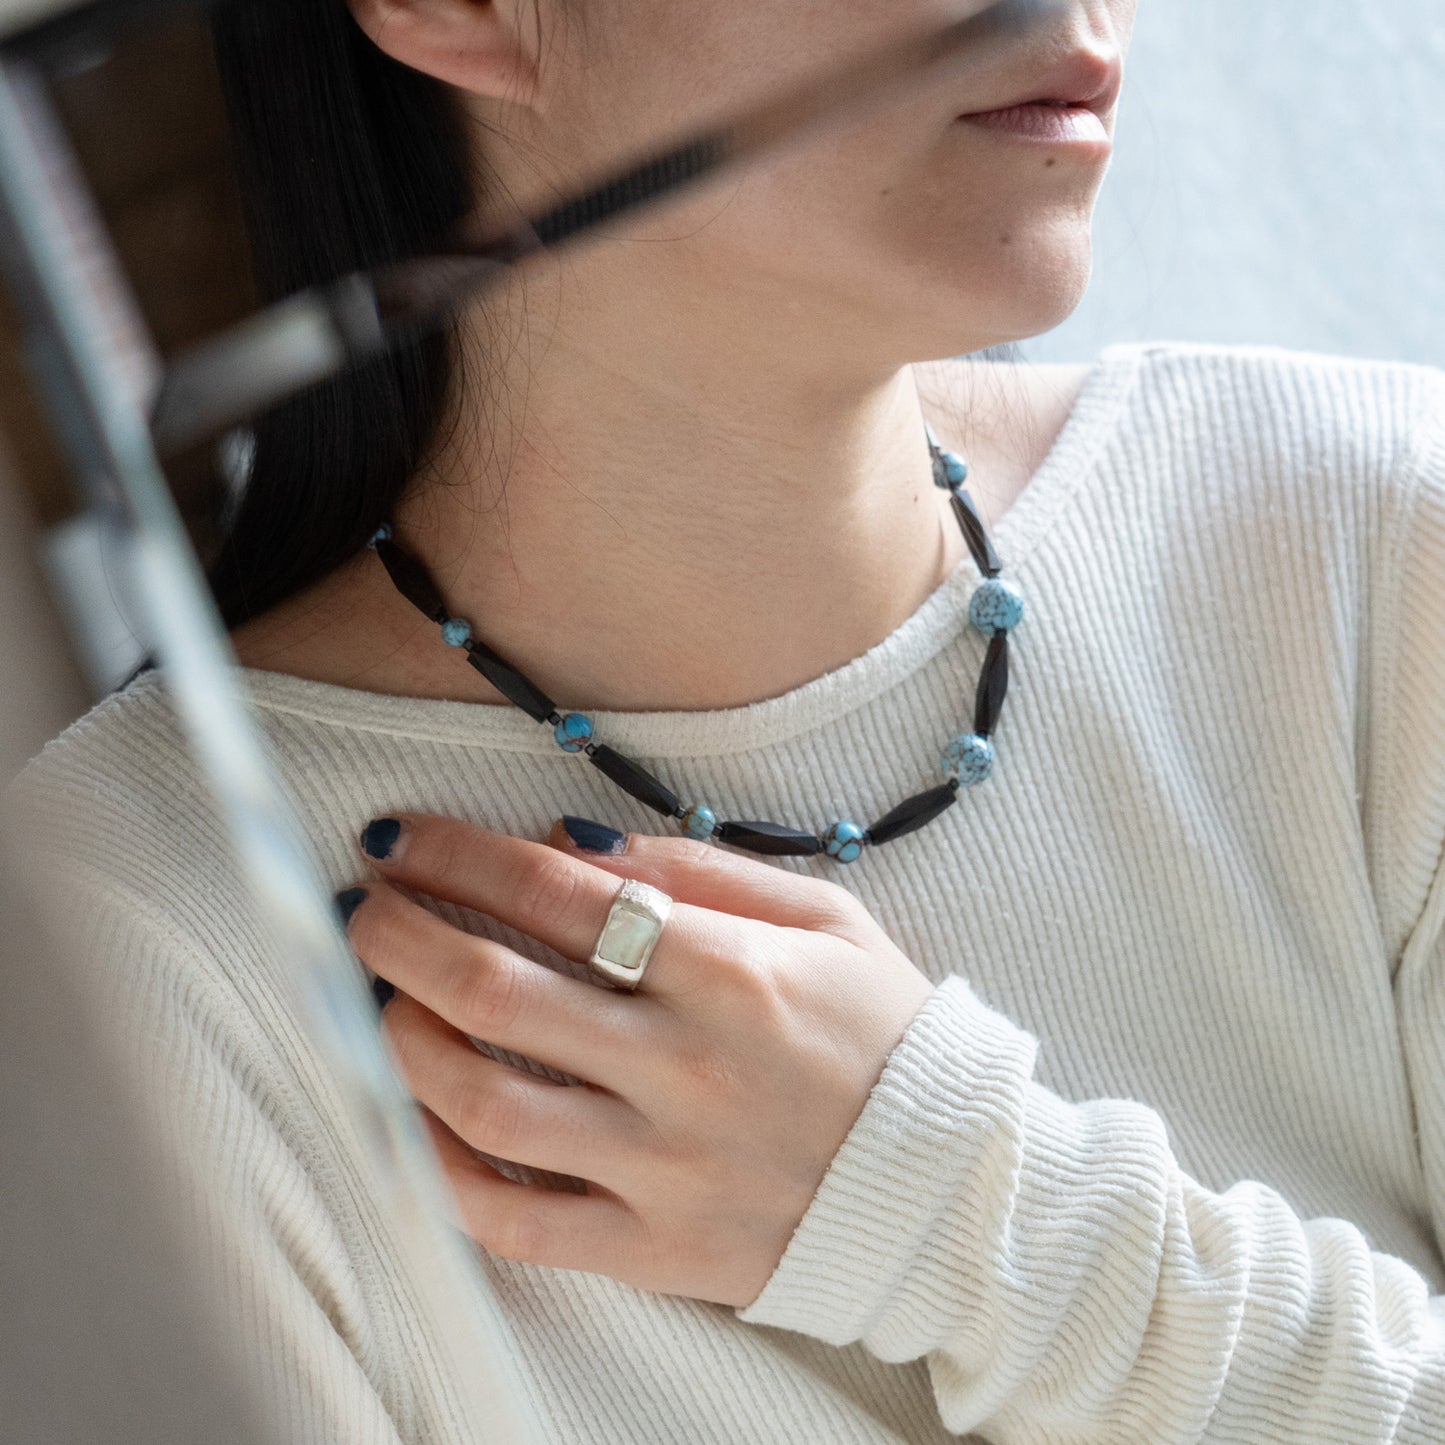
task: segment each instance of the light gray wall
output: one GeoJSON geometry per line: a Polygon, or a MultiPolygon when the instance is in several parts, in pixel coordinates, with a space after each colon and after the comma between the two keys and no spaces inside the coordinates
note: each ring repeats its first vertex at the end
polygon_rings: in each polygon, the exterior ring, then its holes
{"type": "Polygon", "coordinates": [[[1445,0],[1140,0],[1110,167],[1098,202],[1092,286],[1076,312],[1059,328],[1021,344],[1022,355],[1035,361],[1086,361],[1114,341],[1161,339],[1253,343],[1445,365],[1445,0]]]}

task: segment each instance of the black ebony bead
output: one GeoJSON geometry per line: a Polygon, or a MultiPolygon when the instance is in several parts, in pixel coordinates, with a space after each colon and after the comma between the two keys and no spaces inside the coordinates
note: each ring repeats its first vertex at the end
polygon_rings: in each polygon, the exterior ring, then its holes
{"type": "Polygon", "coordinates": [[[680,800],[662,783],[639,765],[604,744],[596,744],[586,750],[590,761],[615,782],[642,803],[668,817],[676,816],[681,809],[680,800]]]}
{"type": "Polygon", "coordinates": [[[519,671],[485,644],[472,637],[465,645],[468,662],[512,702],[526,712],[536,721],[547,722],[557,710],[553,701],[549,698],[519,671]]]}
{"type": "Polygon", "coordinates": [[[985,737],[991,736],[997,724],[1008,688],[1008,633],[1002,632],[996,634],[990,639],[980,676],[976,697],[973,732],[985,737]]]}
{"type": "Polygon", "coordinates": [[[957,801],[958,793],[955,788],[945,784],[904,801],[867,829],[867,835],[873,844],[885,843],[922,827],[938,816],[957,801]]]}
{"type": "Polygon", "coordinates": [[[440,591],[420,563],[389,539],[377,540],[375,549],[398,590],[421,611],[437,624],[446,622],[450,615],[440,591]]]}
{"type": "Polygon", "coordinates": [[[818,854],[824,850],[823,842],[816,835],[804,833],[780,824],[765,821],[750,820],[746,821],[723,821],[714,834],[720,842],[735,845],[756,853],[774,856],[802,856],[818,854]]]}
{"type": "Polygon", "coordinates": [[[996,576],[1002,569],[1002,564],[989,538],[969,492],[962,485],[950,489],[950,501],[977,568],[986,576],[996,576]]]}

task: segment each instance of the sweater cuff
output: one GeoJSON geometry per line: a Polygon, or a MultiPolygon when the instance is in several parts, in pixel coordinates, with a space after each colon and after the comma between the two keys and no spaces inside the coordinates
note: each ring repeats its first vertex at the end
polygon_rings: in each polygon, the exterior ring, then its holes
{"type": "Polygon", "coordinates": [[[902,1342],[886,1317],[896,1297],[909,1315],[907,1296],[946,1292],[945,1312],[972,1334],[965,1321],[986,1322],[996,1282],[987,1277],[1009,1251],[1008,1226],[1020,1187],[1027,1129],[1029,1153],[1069,1148],[1071,1104],[1031,1081],[1038,1039],[983,1003],[961,975],[952,975],[936,988],[900,1039],[761,1294],[736,1314],[744,1322],[792,1329],[838,1347],[870,1335],[883,1345],[902,1342]]]}

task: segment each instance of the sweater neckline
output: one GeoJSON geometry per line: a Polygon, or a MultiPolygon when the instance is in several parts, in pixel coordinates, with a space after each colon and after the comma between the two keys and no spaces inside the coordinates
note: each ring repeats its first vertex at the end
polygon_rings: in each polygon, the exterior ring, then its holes
{"type": "MultiPolygon", "coordinates": [[[[967,607],[981,576],[967,552],[956,568],[892,633],[844,665],[774,697],[731,708],[695,711],[620,711],[589,709],[599,739],[630,756],[653,758],[730,755],[773,744],[823,726],[893,688],[936,656],[968,623],[967,607]]],[[[384,694],[263,669],[235,667],[229,673],[243,681],[256,708],[347,728],[420,740],[572,760],[556,747],[551,731],[516,707],[384,694]]],[[[1037,470],[989,532],[1009,578],[1037,571],[1060,520],[1119,425],[1151,343],[1123,342],[1104,347],[1090,370],[1057,437],[1037,470]]],[[[131,686],[161,686],[161,669],[151,669],[131,686]]],[[[559,711],[567,711],[566,698],[557,698],[559,711]]]]}

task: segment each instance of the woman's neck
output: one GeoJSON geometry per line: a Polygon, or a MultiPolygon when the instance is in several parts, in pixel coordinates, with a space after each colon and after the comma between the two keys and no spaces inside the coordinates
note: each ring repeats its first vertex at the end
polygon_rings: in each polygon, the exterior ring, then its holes
{"type": "MultiPolygon", "coordinates": [[[[710,436],[654,400],[645,447],[609,445],[607,395],[562,406],[529,390],[524,440],[515,447],[502,435],[484,449],[440,459],[438,483],[417,488],[393,516],[399,543],[423,561],[452,605],[485,641],[568,707],[629,711],[726,709],[778,695],[850,661],[896,630],[967,554],[944,493],[935,488],[919,409],[941,440],[971,462],[970,489],[990,529],[1005,514],[1052,445],[1089,368],[950,362],[908,368],[863,407],[783,433],[763,406],[742,433],[710,436]],[[562,466],[563,457],[591,458],[586,467],[562,466]]],[[[241,664],[377,692],[510,706],[395,589],[378,558],[368,550],[309,590],[232,634],[241,664]]]]}

